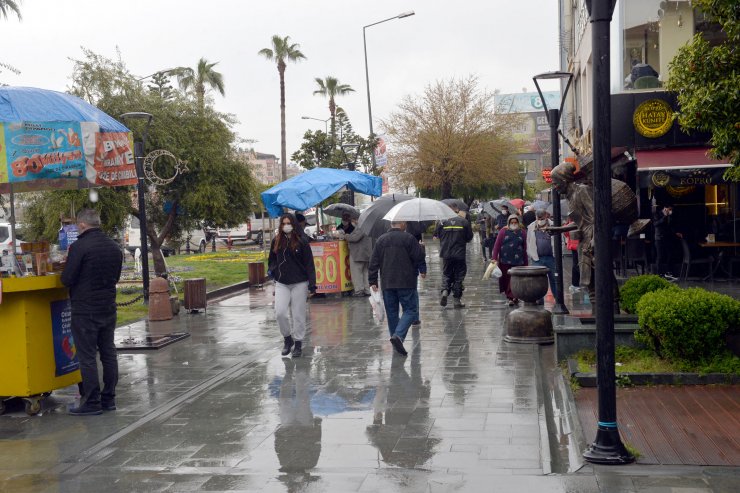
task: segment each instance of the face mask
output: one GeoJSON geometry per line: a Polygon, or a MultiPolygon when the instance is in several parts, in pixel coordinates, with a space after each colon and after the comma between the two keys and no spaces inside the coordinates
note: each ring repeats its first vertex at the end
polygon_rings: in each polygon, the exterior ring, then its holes
{"type": "Polygon", "coordinates": [[[284,233],[289,234],[293,231],[293,226],[289,224],[285,224],[287,225],[283,225],[282,229],[284,233]]]}
{"type": "Polygon", "coordinates": [[[519,225],[517,224],[510,224],[509,227],[511,230],[517,230],[519,229],[519,225]]]}
{"type": "Polygon", "coordinates": [[[547,220],[545,219],[541,219],[543,220],[538,220],[537,223],[538,225],[543,226],[547,224],[547,220]]]}

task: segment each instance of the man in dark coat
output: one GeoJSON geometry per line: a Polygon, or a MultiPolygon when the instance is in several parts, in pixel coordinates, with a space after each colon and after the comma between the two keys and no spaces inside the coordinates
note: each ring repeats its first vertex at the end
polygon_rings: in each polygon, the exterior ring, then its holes
{"type": "Polygon", "coordinates": [[[440,301],[441,306],[446,306],[448,295],[453,294],[454,308],[461,308],[465,306],[461,300],[464,288],[463,282],[467,272],[466,255],[466,244],[472,240],[473,236],[472,228],[467,220],[460,216],[460,210],[453,206],[452,208],[458,215],[439,224],[435,234],[440,240],[440,256],[443,260],[443,282],[440,301]]]}
{"type": "Polygon", "coordinates": [[[71,330],[74,339],[82,377],[80,406],[69,408],[70,415],[95,415],[116,409],[115,393],[118,377],[118,367],[114,336],[117,315],[116,302],[116,285],[120,277],[123,258],[120,246],[100,230],[100,216],[95,210],[85,209],[79,213],[76,220],[79,233],[78,239],[70,246],[66,265],[61,278],[63,284],[69,288],[71,305],[71,330]],[[101,392],[96,357],[99,351],[103,370],[103,388],[101,392]]]}
{"type": "Polygon", "coordinates": [[[378,292],[378,278],[380,273],[382,291],[390,335],[390,341],[396,351],[403,356],[407,355],[403,342],[412,323],[419,319],[418,307],[417,276],[426,277],[426,265],[423,248],[414,237],[405,231],[406,222],[392,222],[390,230],[378,239],[372,253],[369,269],[369,285],[374,292],[378,292]],[[399,303],[403,311],[402,315],[399,319],[399,303]]]}
{"type": "Polygon", "coordinates": [[[677,241],[682,238],[682,234],[674,230],[673,211],[673,207],[669,204],[665,204],[656,214],[654,222],[655,240],[655,244],[657,257],[656,262],[659,275],[671,281],[678,280],[671,272],[672,255],[677,241]]]}

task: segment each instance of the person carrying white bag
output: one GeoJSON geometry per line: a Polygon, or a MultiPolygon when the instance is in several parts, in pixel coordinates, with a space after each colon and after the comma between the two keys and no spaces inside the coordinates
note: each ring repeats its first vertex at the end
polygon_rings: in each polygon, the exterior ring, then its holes
{"type": "Polygon", "coordinates": [[[489,280],[492,276],[499,279],[502,275],[502,271],[498,266],[496,260],[491,260],[485,271],[482,280],[489,280]]]}

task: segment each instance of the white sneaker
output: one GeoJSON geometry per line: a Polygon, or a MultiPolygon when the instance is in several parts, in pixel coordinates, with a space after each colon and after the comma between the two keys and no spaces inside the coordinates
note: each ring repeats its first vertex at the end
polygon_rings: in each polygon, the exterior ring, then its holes
{"type": "Polygon", "coordinates": [[[679,279],[678,278],[670,274],[665,273],[663,276],[665,279],[671,282],[675,282],[679,279]]]}
{"type": "Polygon", "coordinates": [[[581,290],[581,288],[579,287],[573,286],[575,285],[570,285],[569,288],[568,287],[570,293],[575,293],[581,290]]]}

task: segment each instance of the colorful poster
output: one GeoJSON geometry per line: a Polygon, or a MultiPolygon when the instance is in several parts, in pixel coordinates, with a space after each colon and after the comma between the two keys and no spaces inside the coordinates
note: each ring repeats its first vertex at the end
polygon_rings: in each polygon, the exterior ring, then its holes
{"type": "Polygon", "coordinates": [[[81,140],[80,122],[20,122],[4,124],[4,133],[8,176],[11,183],[32,181],[42,179],[72,178],[77,179],[84,177],[85,171],[85,157],[81,140]]]}
{"type": "Polygon", "coordinates": [[[374,150],[375,158],[375,163],[376,167],[383,167],[387,165],[387,139],[385,135],[377,135],[377,144],[374,150]]]}
{"type": "Polygon", "coordinates": [[[96,173],[95,183],[99,185],[113,186],[136,185],[137,179],[133,148],[133,142],[131,133],[117,132],[96,133],[94,161],[94,166],[96,173]]]}
{"type": "Polygon", "coordinates": [[[4,133],[4,124],[0,122],[0,183],[8,183],[8,172],[6,154],[5,140],[4,133]]]}
{"type": "Polygon", "coordinates": [[[79,369],[79,362],[76,356],[76,348],[71,330],[71,306],[69,300],[59,300],[50,303],[54,354],[56,366],[56,370],[55,374],[57,377],[70,373],[79,369]]]}
{"type": "Polygon", "coordinates": [[[316,274],[317,293],[337,293],[352,290],[352,284],[349,266],[349,253],[346,241],[331,241],[327,242],[315,242],[311,244],[316,274]]]}

